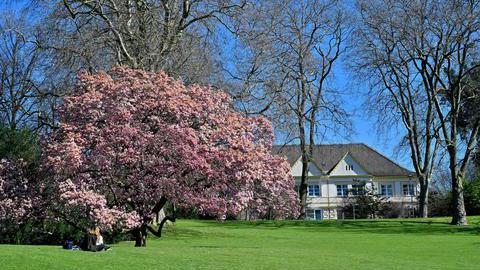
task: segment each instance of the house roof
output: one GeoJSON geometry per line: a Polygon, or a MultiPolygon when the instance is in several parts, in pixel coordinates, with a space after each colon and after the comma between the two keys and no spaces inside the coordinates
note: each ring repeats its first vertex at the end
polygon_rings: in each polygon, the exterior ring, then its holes
{"type": "MultiPolygon", "coordinates": [[[[323,172],[328,173],[348,154],[369,174],[375,176],[406,176],[413,175],[414,173],[402,167],[393,161],[367,145],[362,143],[358,143],[354,144],[331,144],[313,145],[313,155],[312,160],[315,165],[319,167],[323,172]]],[[[291,166],[301,157],[300,145],[277,145],[273,147],[272,153],[286,157],[291,166]]]]}

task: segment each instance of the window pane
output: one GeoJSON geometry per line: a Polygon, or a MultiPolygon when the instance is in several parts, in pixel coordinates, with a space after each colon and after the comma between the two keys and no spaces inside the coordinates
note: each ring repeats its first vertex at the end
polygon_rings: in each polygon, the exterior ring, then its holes
{"type": "Polygon", "coordinates": [[[348,192],[348,185],[337,185],[337,196],[347,196],[348,192]]]}
{"type": "Polygon", "coordinates": [[[382,184],[381,187],[381,195],[388,196],[392,196],[393,194],[393,186],[390,184],[382,184]]]}
{"type": "Polygon", "coordinates": [[[364,186],[360,184],[361,185],[355,184],[353,185],[352,186],[352,195],[362,195],[364,190],[364,186]]]}
{"type": "Polygon", "coordinates": [[[309,185],[308,188],[308,196],[311,197],[316,197],[320,196],[320,186],[318,185],[309,185]]]}
{"type": "Polygon", "coordinates": [[[310,220],[314,220],[315,218],[315,211],[312,209],[307,209],[306,216],[307,219],[310,220]]]}
{"type": "Polygon", "coordinates": [[[408,196],[414,196],[415,194],[414,185],[412,184],[403,184],[403,195],[408,196]]]}

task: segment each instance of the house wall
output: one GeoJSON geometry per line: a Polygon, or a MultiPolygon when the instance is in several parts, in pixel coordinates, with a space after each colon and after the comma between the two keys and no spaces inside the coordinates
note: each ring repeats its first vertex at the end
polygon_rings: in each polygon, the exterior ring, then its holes
{"type": "MultiPolygon", "coordinates": [[[[320,185],[321,195],[320,197],[314,197],[308,199],[319,201],[324,201],[327,197],[331,198],[342,198],[337,196],[337,185],[344,184],[348,185],[348,188],[351,189],[354,184],[358,181],[363,181],[367,182],[366,187],[369,188],[375,187],[376,193],[380,193],[380,185],[384,183],[386,184],[391,183],[393,186],[393,196],[390,198],[397,200],[406,197],[411,198],[408,196],[403,196],[403,184],[407,184],[410,183],[408,177],[401,177],[385,179],[375,179],[377,178],[363,176],[359,177],[336,177],[334,178],[326,176],[320,177],[310,177],[307,181],[307,185],[320,185]]],[[[420,188],[418,181],[412,179],[412,183],[414,183],[416,187],[416,193],[418,193],[420,188]]],[[[300,177],[295,177],[298,186],[300,182],[300,177]]]]}
{"type": "MultiPolygon", "coordinates": [[[[330,172],[324,172],[314,163],[309,163],[309,170],[307,182],[308,185],[320,185],[321,195],[317,197],[307,197],[307,208],[312,209],[322,209],[322,219],[335,219],[340,218],[337,208],[341,207],[344,203],[345,197],[337,196],[337,184],[348,184],[348,189],[352,189],[352,185],[360,181],[366,183],[367,188],[374,188],[377,193],[381,191],[379,186],[383,183],[391,183],[393,186],[393,195],[388,198],[388,200],[402,208],[412,205],[415,205],[417,201],[416,197],[404,196],[402,185],[410,183],[412,180],[416,185],[416,194],[418,194],[419,188],[418,182],[414,179],[411,180],[407,177],[402,176],[392,177],[376,177],[369,175],[367,171],[358,164],[351,155],[347,154],[330,172]]],[[[298,186],[301,179],[302,163],[300,158],[292,165],[291,173],[296,180],[298,186]]]]}

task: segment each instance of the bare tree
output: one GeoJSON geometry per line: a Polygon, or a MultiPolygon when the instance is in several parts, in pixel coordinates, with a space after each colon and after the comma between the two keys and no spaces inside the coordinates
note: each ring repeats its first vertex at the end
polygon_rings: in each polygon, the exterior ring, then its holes
{"type": "Polygon", "coordinates": [[[320,133],[326,129],[335,130],[335,126],[348,127],[347,115],[336,102],[337,92],[328,85],[328,81],[332,74],[332,68],[344,50],[344,42],[348,31],[345,16],[339,1],[312,0],[308,1],[256,2],[248,5],[242,19],[237,20],[233,27],[241,44],[240,65],[227,73],[244,85],[235,95],[240,105],[248,113],[270,115],[276,124],[294,124],[287,129],[286,140],[299,140],[302,156],[302,174],[299,187],[299,195],[301,202],[300,218],[305,217],[307,190],[307,179],[313,148],[320,133]],[[252,16],[256,17],[255,22],[247,19],[252,16]]]}
{"type": "MultiPolygon", "coordinates": [[[[64,17],[63,21],[73,27],[77,33],[91,33],[97,41],[114,64],[120,64],[151,71],[157,71],[162,69],[175,76],[181,68],[193,62],[198,55],[199,49],[207,47],[205,41],[215,30],[225,17],[243,7],[245,1],[216,0],[193,1],[185,0],[87,0],[63,0],[61,4],[63,15],[68,14],[73,21],[64,17]]],[[[200,61],[205,69],[205,61],[200,61]]],[[[202,70],[199,65],[198,71],[202,70]]]]}
{"type": "Polygon", "coordinates": [[[40,86],[42,79],[40,75],[36,74],[39,70],[40,55],[35,37],[32,28],[22,19],[15,14],[6,12],[4,13],[0,22],[0,126],[15,130],[25,128],[38,129],[42,126],[41,115],[43,108],[45,94],[40,90],[40,86]]]}
{"type": "MultiPolygon", "coordinates": [[[[461,135],[463,136],[468,135],[468,131],[471,131],[475,126],[476,121],[480,118],[480,69],[476,68],[472,73],[467,76],[464,81],[465,87],[463,93],[463,97],[464,101],[460,109],[458,120],[459,129],[461,130],[461,135]]],[[[477,136],[476,150],[474,152],[471,159],[472,161],[473,171],[480,169],[480,136],[477,136]]],[[[468,176],[472,178],[472,175],[468,176]]]]}
{"type": "Polygon", "coordinates": [[[406,131],[405,138],[410,152],[411,160],[420,184],[419,209],[420,216],[428,217],[428,195],[429,187],[439,146],[436,135],[434,101],[432,95],[424,90],[427,82],[418,76],[417,67],[419,63],[411,59],[411,55],[400,43],[411,37],[408,27],[413,27],[413,21],[411,26],[401,26],[411,22],[402,22],[406,17],[397,15],[398,10],[393,7],[398,4],[394,1],[359,1],[358,6],[360,19],[356,32],[354,41],[357,45],[355,49],[356,60],[352,65],[360,78],[370,78],[371,85],[367,105],[374,114],[378,116],[379,123],[384,123],[401,121],[406,131]]]}
{"type": "MultiPolygon", "coordinates": [[[[173,76],[180,77],[187,83],[212,83],[218,67],[214,52],[216,44],[214,38],[223,16],[241,9],[244,1],[200,1],[158,0],[154,1],[134,0],[57,1],[31,0],[29,7],[18,9],[15,13],[22,12],[22,17],[30,18],[28,22],[29,32],[19,31],[9,31],[19,36],[16,42],[22,46],[7,45],[4,41],[5,50],[16,48],[21,54],[15,59],[22,63],[32,61],[32,65],[24,65],[30,69],[24,73],[25,79],[34,73],[34,80],[29,80],[30,87],[21,86],[22,91],[36,91],[36,95],[41,95],[41,99],[33,99],[31,93],[23,96],[35,101],[25,103],[38,110],[36,115],[28,118],[39,120],[42,125],[54,126],[56,115],[56,106],[61,100],[63,95],[71,92],[76,81],[76,76],[80,70],[95,72],[102,70],[109,70],[113,65],[120,64],[151,70],[162,69],[173,76]],[[31,53],[23,53],[31,49],[31,53]]],[[[20,83],[20,77],[16,74],[16,83],[20,83]]],[[[19,115],[19,109],[15,109],[15,116],[19,115]]]]}
{"type": "Polygon", "coordinates": [[[359,7],[362,18],[362,47],[368,51],[360,61],[366,61],[363,68],[376,74],[380,79],[381,85],[380,89],[385,89],[393,102],[405,125],[410,144],[413,164],[422,184],[424,194],[428,186],[427,176],[431,176],[436,147],[431,145],[440,141],[448,153],[453,195],[453,210],[452,224],[462,225],[467,223],[463,199],[463,178],[478,134],[479,122],[472,123],[472,127],[466,136],[460,136],[458,121],[461,106],[465,101],[465,78],[476,69],[479,25],[478,1],[426,1],[405,1],[380,0],[367,2],[359,1],[359,7]],[[433,138],[435,131],[438,124],[439,138],[433,138]]]}

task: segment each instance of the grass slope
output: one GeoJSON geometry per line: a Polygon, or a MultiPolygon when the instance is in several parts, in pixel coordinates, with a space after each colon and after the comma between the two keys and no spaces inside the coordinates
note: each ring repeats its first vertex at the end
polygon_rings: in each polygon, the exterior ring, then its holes
{"type": "Polygon", "coordinates": [[[150,237],[147,248],[133,248],[133,242],[122,242],[106,252],[96,253],[63,250],[55,246],[30,246],[0,245],[0,269],[178,269],[423,269],[480,269],[480,218],[470,218],[471,225],[466,227],[456,227],[448,225],[446,219],[378,220],[306,222],[294,221],[272,222],[226,222],[222,224],[214,222],[182,220],[167,229],[162,239],[150,237]]]}

